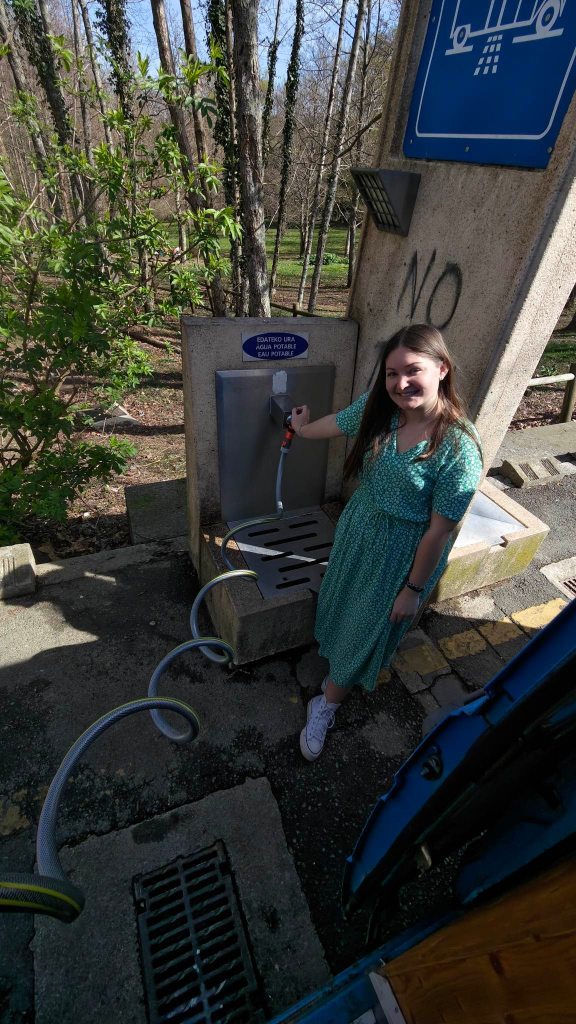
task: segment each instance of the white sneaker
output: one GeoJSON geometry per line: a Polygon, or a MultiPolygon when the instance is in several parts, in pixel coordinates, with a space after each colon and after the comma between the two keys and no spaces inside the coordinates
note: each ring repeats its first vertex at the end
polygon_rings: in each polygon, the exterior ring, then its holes
{"type": "Polygon", "coordinates": [[[323,695],[317,695],[310,700],[307,707],[307,724],[301,732],[300,737],[300,749],[305,759],[312,762],[319,757],[322,751],[328,729],[333,727],[338,706],[328,704],[323,695]]]}

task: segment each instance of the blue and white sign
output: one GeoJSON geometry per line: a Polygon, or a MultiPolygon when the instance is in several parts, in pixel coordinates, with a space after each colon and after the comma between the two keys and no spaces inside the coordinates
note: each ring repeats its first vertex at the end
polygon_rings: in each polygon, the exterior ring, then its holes
{"type": "Polygon", "coordinates": [[[243,361],[261,360],[296,359],[306,359],[308,355],[308,335],[283,331],[252,334],[242,333],[242,355],[243,361]]]}
{"type": "Polygon", "coordinates": [[[405,156],[412,157],[529,167],[546,167],[576,85],[576,0],[434,0],[427,34],[413,94],[404,145],[405,156]]]}

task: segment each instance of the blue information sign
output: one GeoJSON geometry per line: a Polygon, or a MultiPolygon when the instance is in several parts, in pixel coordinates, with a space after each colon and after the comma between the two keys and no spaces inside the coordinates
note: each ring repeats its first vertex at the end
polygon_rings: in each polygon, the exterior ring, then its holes
{"type": "Polygon", "coordinates": [[[576,85],[576,0],[433,0],[430,21],[416,80],[404,143],[404,154],[409,157],[545,168],[576,85]]]}
{"type": "Polygon", "coordinates": [[[242,341],[243,361],[258,360],[269,360],[307,358],[308,352],[308,336],[285,331],[265,332],[253,335],[249,334],[242,334],[242,341]]]}

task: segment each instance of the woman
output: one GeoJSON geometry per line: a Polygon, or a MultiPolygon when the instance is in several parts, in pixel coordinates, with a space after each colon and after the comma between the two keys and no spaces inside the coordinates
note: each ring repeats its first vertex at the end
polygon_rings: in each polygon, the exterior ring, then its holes
{"type": "Polygon", "coordinates": [[[328,659],[330,671],[323,684],[323,693],[308,703],[307,722],[299,740],[304,758],[313,762],[321,753],[328,728],[333,725],[336,712],[355,684],[372,692],[381,669],[389,664],[419,605],[433,589],[445,567],[454,530],[469,505],[480,479],[482,464],[480,444],[474,427],[468,421],[453,382],[453,364],[441,333],[429,325],[413,325],[399,331],[386,344],[375,386],[346,409],[312,422],[306,406],[293,409],[292,426],[298,438],[323,439],[344,435],[357,438],[344,466],[345,477],[359,476],[359,485],[342,514],[319,597],[315,632],[321,655],[328,659]]]}

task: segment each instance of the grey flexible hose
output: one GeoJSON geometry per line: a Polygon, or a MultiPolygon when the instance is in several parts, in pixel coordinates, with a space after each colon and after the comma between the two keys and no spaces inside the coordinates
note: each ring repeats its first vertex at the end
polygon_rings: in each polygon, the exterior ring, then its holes
{"type": "MultiPolygon", "coordinates": [[[[203,643],[197,645],[204,656],[216,663],[224,665],[230,664],[234,657],[234,651],[222,639],[210,638],[210,644],[205,643],[208,638],[201,638],[198,620],[199,608],[210,589],[220,583],[228,581],[233,578],[249,578],[255,580],[259,577],[254,571],[236,569],[230,560],[227,551],[228,544],[235,534],[246,528],[277,521],[283,517],[284,513],[282,498],[282,488],[285,460],[290,448],[281,447],[276,477],[275,495],[276,513],[272,515],[258,518],[240,523],[228,532],[223,539],[221,550],[221,557],[228,571],[217,576],[203,587],[198,594],[192,607],[190,619],[191,631],[195,640],[202,639],[203,643]],[[221,647],[221,654],[212,648],[221,647]]],[[[159,720],[162,716],[156,716],[155,721],[159,728],[164,730],[159,720]]]]}
{"type": "Polygon", "coordinates": [[[118,721],[137,712],[158,709],[174,712],[188,721],[187,737],[191,742],[199,733],[199,723],[196,713],[186,704],[173,698],[147,697],[134,700],[112,710],[93,723],[75,742],[63,759],[51,783],[40,815],[36,843],[36,855],[38,874],[9,873],[0,875],[0,911],[24,911],[47,914],[66,922],[72,922],[82,912],[85,897],[80,889],[68,881],[60,863],[56,843],[56,826],[59,807],[64,788],[77,763],[94,741],[104,732],[118,721]]]}
{"type": "Polygon", "coordinates": [[[157,728],[168,738],[177,743],[189,743],[197,737],[199,730],[198,718],[193,709],[181,701],[157,696],[159,680],[172,661],[181,654],[197,648],[210,660],[224,665],[233,662],[235,650],[222,638],[201,636],[198,621],[199,609],[207,594],[214,586],[234,578],[257,579],[257,573],[251,570],[235,569],[226,553],[227,544],[236,532],[247,527],[277,521],[283,517],[282,486],[284,465],[289,446],[282,445],[276,477],[276,512],[273,516],[261,517],[241,524],[230,531],[223,540],[222,557],[228,570],[207,583],[199,592],[191,609],[190,622],[193,638],[170,651],[155,668],[149,683],[148,697],[135,700],[110,711],[95,722],[78,738],[63,759],[50,785],[40,816],[36,844],[38,875],[13,873],[0,875],[0,910],[48,914],[66,922],[74,921],[84,907],[84,897],[81,890],[67,880],[59,860],[56,839],[57,816],[64,788],[79,759],[100,735],[118,721],[139,711],[149,710],[157,728]],[[180,731],[166,721],[162,711],[173,711],[187,720],[187,727],[180,731]]]}

